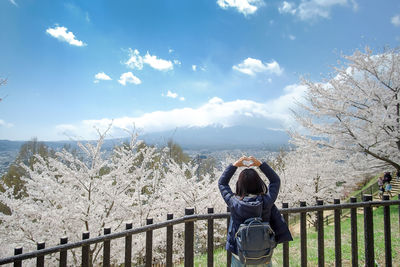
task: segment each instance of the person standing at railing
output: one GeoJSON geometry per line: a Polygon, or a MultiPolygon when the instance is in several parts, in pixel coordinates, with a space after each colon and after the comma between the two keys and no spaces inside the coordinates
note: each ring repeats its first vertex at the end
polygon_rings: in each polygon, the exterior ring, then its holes
{"type": "Polygon", "coordinates": [[[383,179],[383,183],[390,183],[392,179],[391,173],[389,172],[385,172],[383,179]]]}
{"type": "Polygon", "coordinates": [[[383,178],[381,175],[378,179],[377,183],[379,188],[379,193],[378,191],[379,197],[381,200],[383,196],[383,194],[385,189],[384,188],[383,178]]]}
{"type": "Polygon", "coordinates": [[[390,196],[391,198],[392,196],[392,192],[391,194],[392,186],[390,182],[388,182],[387,184],[386,182],[385,190],[390,196]]]}
{"type": "MultiPolygon", "coordinates": [[[[226,249],[232,253],[232,261],[231,266],[234,267],[246,266],[239,261],[238,254],[238,250],[235,237],[239,227],[247,219],[255,217],[262,217],[262,221],[269,222],[275,233],[275,239],[277,243],[280,243],[293,240],[287,225],[274,203],[278,196],[280,185],[280,178],[270,166],[265,162],[262,163],[254,157],[242,157],[234,163],[229,165],[221,176],[218,183],[219,189],[224,200],[230,209],[231,215],[227,238],[226,249]],[[270,181],[268,188],[257,172],[252,168],[246,168],[240,174],[236,186],[236,193],[233,193],[229,185],[230,180],[239,167],[258,167],[270,181]],[[246,166],[246,161],[249,162],[246,166]]],[[[273,266],[269,263],[260,265],[245,265],[248,266],[273,266]]]]}

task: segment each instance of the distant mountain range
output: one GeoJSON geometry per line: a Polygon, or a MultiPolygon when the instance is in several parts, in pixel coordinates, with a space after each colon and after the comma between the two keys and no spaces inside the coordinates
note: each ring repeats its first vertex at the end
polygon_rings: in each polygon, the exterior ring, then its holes
{"type": "MultiPolygon", "coordinates": [[[[192,152],[196,150],[205,150],[212,151],[223,150],[246,149],[277,151],[288,146],[289,137],[284,131],[272,130],[262,128],[243,126],[224,127],[220,126],[209,126],[205,127],[193,127],[177,128],[173,130],[144,134],[139,136],[139,138],[149,144],[164,146],[171,140],[180,145],[185,150],[191,150],[192,152]]],[[[6,171],[17,155],[20,148],[26,141],[18,141],[0,140],[0,176],[6,171]]],[[[59,151],[66,143],[75,148],[77,141],[52,141],[51,142],[43,141],[47,146],[59,151]]],[[[107,139],[102,147],[107,150],[111,150],[116,145],[120,144],[123,139],[107,139]]]]}
{"type": "Polygon", "coordinates": [[[192,150],[205,148],[215,150],[245,148],[260,148],[274,150],[288,146],[289,137],[284,131],[265,129],[265,128],[233,126],[234,127],[210,126],[205,127],[193,127],[177,128],[174,130],[145,134],[139,137],[149,143],[162,145],[167,143],[170,139],[182,146],[183,149],[188,149],[192,150]]]}

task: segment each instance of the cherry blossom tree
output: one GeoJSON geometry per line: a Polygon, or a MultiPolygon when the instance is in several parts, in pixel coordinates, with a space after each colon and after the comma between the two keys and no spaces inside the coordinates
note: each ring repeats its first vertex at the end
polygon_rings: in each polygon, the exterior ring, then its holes
{"type": "MultiPolygon", "coordinates": [[[[8,188],[6,192],[0,195],[1,201],[11,209],[11,215],[0,214],[2,225],[0,232],[0,238],[3,244],[0,249],[0,256],[9,256],[15,246],[23,245],[28,250],[35,250],[36,243],[45,240],[48,245],[54,245],[58,243],[61,236],[68,236],[70,241],[80,240],[82,231],[90,231],[92,237],[102,235],[102,229],[107,226],[119,231],[124,222],[133,221],[135,226],[143,225],[145,219],[153,208],[159,195],[154,189],[159,182],[162,169],[159,165],[160,152],[154,148],[147,146],[137,149],[140,144],[133,135],[129,143],[116,147],[110,157],[105,156],[105,151],[101,149],[106,135],[102,133],[97,143],[78,144],[83,157],[77,157],[66,150],[56,153],[56,158],[47,158],[37,155],[37,160],[32,168],[22,165],[28,174],[24,179],[27,197],[19,198],[14,197],[12,188],[8,188]]],[[[93,263],[99,262],[102,248],[100,244],[91,246],[91,255],[93,263]]],[[[79,252],[72,250],[72,266],[79,263],[79,252]]],[[[143,240],[137,240],[138,245],[134,247],[134,253],[138,253],[144,249],[140,244],[144,244],[143,240]]]]}
{"type": "Polygon", "coordinates": [[[368,168],[386,168],[390,166],[396,169],[400,169],[400,104],[399,100],[400,82],[400,58],[399,49],[386,49],[381,53],[375,54],[366,47],[365,52],[355,51],[351,56],[344,56],[344,62],[340,62],[330,77],[322,82],[315,82],[306,79],[302,80],[307,89],[305,102],[298,104],[300,108],[294,112],[297,120],[307,131],[308,136],[296,134],[291,135],[297,145],[306,142],[313,142],[335,153],[343,150],[348,155],[360,154],[367,155],[368,168]]]}
{"type": "Polygon", "coordinates": [[[322,147],[311,147],[303,146],[287,153],[284,158],[285,165],[279,173],[282,181],[281,183],[280,198],[292,205],[298,205],[300,201],[305,201],[309,204],[315,204],[317,199],[323,199],[329,202],[336,198],[341,198],[348,192],[353,189],[360,174],[353,171],[353,160],[344,155],[333,154],[329,149],[322,147]]]}
{"type": "MultiPolygon", "coordinates": [[[[10,208],[11,214],[0,214],[0,238],[2,242],[0,249],[0,257],[11,256],[14,247],[23,246],[25,251],[35,250],[37,242],[45,241],[48,246],[57,245],[61,236],[67,236],[70,242],[81,240],[81,232],[89,231],[92,237],[102,235],[103,227],[111,227],[112,231],[123,231],[126,222],[133,222],[133,227],[143,226],[148,218],[153,218],[155,222],[165,220],[167,213],[174,213],[175,218],[182,216],[185,207],[194,207],[197,212],[205,214],[207,207],[214,207],[217,212],[225,211],[225,204],[219,195],[216,178],[220,173],[212,171],[212,173],[199,175],[198,166],[183,162],[177,163],[170,155],[168,148],[162,149],[144,144],[133,135],[128,142],[115,147],[111,153],[101,148],[107,133],[99,134],[99,139],[94,143],[79,144],[79,153],[72,153],[65,149],[56,153],[54,157],[45,157],[36,153],[34,163],[30,165],[20,163],[26,174],[22,179],[24,183],[26,195],[20,198],[15,195],[12,187],[5,186],[5,192],[0,194],[0,201],[10,208]]],[[[165,232],[158,230],[153,233],[155,242],[154,257],[161,262],[165,255],[165,232]]],[[[133,253],[136,264],[140,263],[145,252],[145,235],[135,235],[133,239],[133,253]]],[[[183,225],[175,226],[175,260],[183,258],[183,225]]],[[[113,264],[120,264],[123,260],[123,239],[112,241],[113,264]]],[[[198,222],[196,226],[197,248],[200,252],[205,245],[206,227],[205,222],[198,222]]],[[[91,262],[95,265],[101,263],[102,255],[102,243],[90,246],[91,262]]],[[[69,265],[78,265],[80,261],[80,250],[72,250],[69,265]]],[[[225,221],[216,222],[216,229],[226,227],[225,221]]],[[[56,254],[48,260],[55,264],[56,254]]]]}
{"type": "MultiPolygon", "coordinates": [[[[282,202],[287,202],[290,207],[299,206],[300,201],[304,201],[309,205],[315,205],[318,199],[322,199],[325,204],[331,204],[335,198],[342,199],[356,188],[357,182],[362,174],[354,170],[353,166],[355,161],[362,162],[362,160],[350,157],[343,153],[334,153],[328,148],[319,146],[312,142],[303,144],[284,154],[281,160],[280,167],[277,171],[281,178],[281,187],[277,203],[280,207],[282,202]]],[[[317,218],[316,213],[307,213],[307,219],[311,225],[316,225],[317,218]]]]}
{"type": "MultiPolygon", "coordinates": [[[[193,207],[196,214],[203,214],[207,213],[207,208],[214,208],[214,213],[222,212],[226,212],[226,205],[220,195],[218,188],[218,179],[222,171],[213,170],[209,173],[204,174],[200,174],[198,170],[199,165],[194,165],[190,162],[186,163],[177,163],[172,159],[168,159],[168,165],[169,170],[165,174],[165,178],[161,192],[162,198],[158,208],[173,214],[177,217],[183,217],[184,207],[193,207]]],[[[195,242],[195,252],[204,252],[207,244],[207,221],[196,221],[195,242]]],[[[226,227],[226,220],[216,220],[214,223],[215,233],[214,238],[217,246],[225,242],[225,237],[224,230],[226,227]]],[[[174,242],[176,257],[182,259],[183,243],[184,239],[178,235],[174,242]]],[[[183,232],[183,224],[175,226],[177,232],[183,232]]],[[[165,218],[160,218],[160,220],[165,220],[165,218]]]]}

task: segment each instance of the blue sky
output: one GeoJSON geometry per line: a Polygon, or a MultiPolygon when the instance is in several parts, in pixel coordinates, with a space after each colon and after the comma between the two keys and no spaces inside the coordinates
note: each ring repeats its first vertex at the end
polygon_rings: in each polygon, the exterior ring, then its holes
{"type": "Polygon", "coordinates": [[[27,140],[36,137],[40,140],[88,139],[97,137],[95,128],[102,130],[112,122],[110,137],[119,137],[127,130],[137,129],[141,132],[151,132],[191,126],[223,125],[248,125],[276,129],[295,127],[289,111],[296,99],[300,99],[304,92],[299,79],[303,74],[318,82],[331,72],[341,53],[348,54],[368,46],[379,52],[386,46],[398,47],[400,39],[400,2],[393,0],[303,0],[299,1],[245,0],[173,0],[58,1],[48,0],[0,0],[0,78],[7,78],[7,85],[0,88],[0,139],[27,140]]]}

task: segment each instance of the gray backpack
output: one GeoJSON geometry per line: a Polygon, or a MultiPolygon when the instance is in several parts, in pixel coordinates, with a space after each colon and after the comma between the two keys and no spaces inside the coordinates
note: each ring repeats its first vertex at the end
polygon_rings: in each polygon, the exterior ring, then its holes
{"type": "Polygon", "coordinates": [[[254,218],[250,218],[240,225],[235,237],[238,250],[238,255],[241,263],[251,265],[264,264],[268,264],[271,260],[274,248],[276,247],[275,234],[268,222],[263,222],[261,217],[256,217],[254,218]]]}

